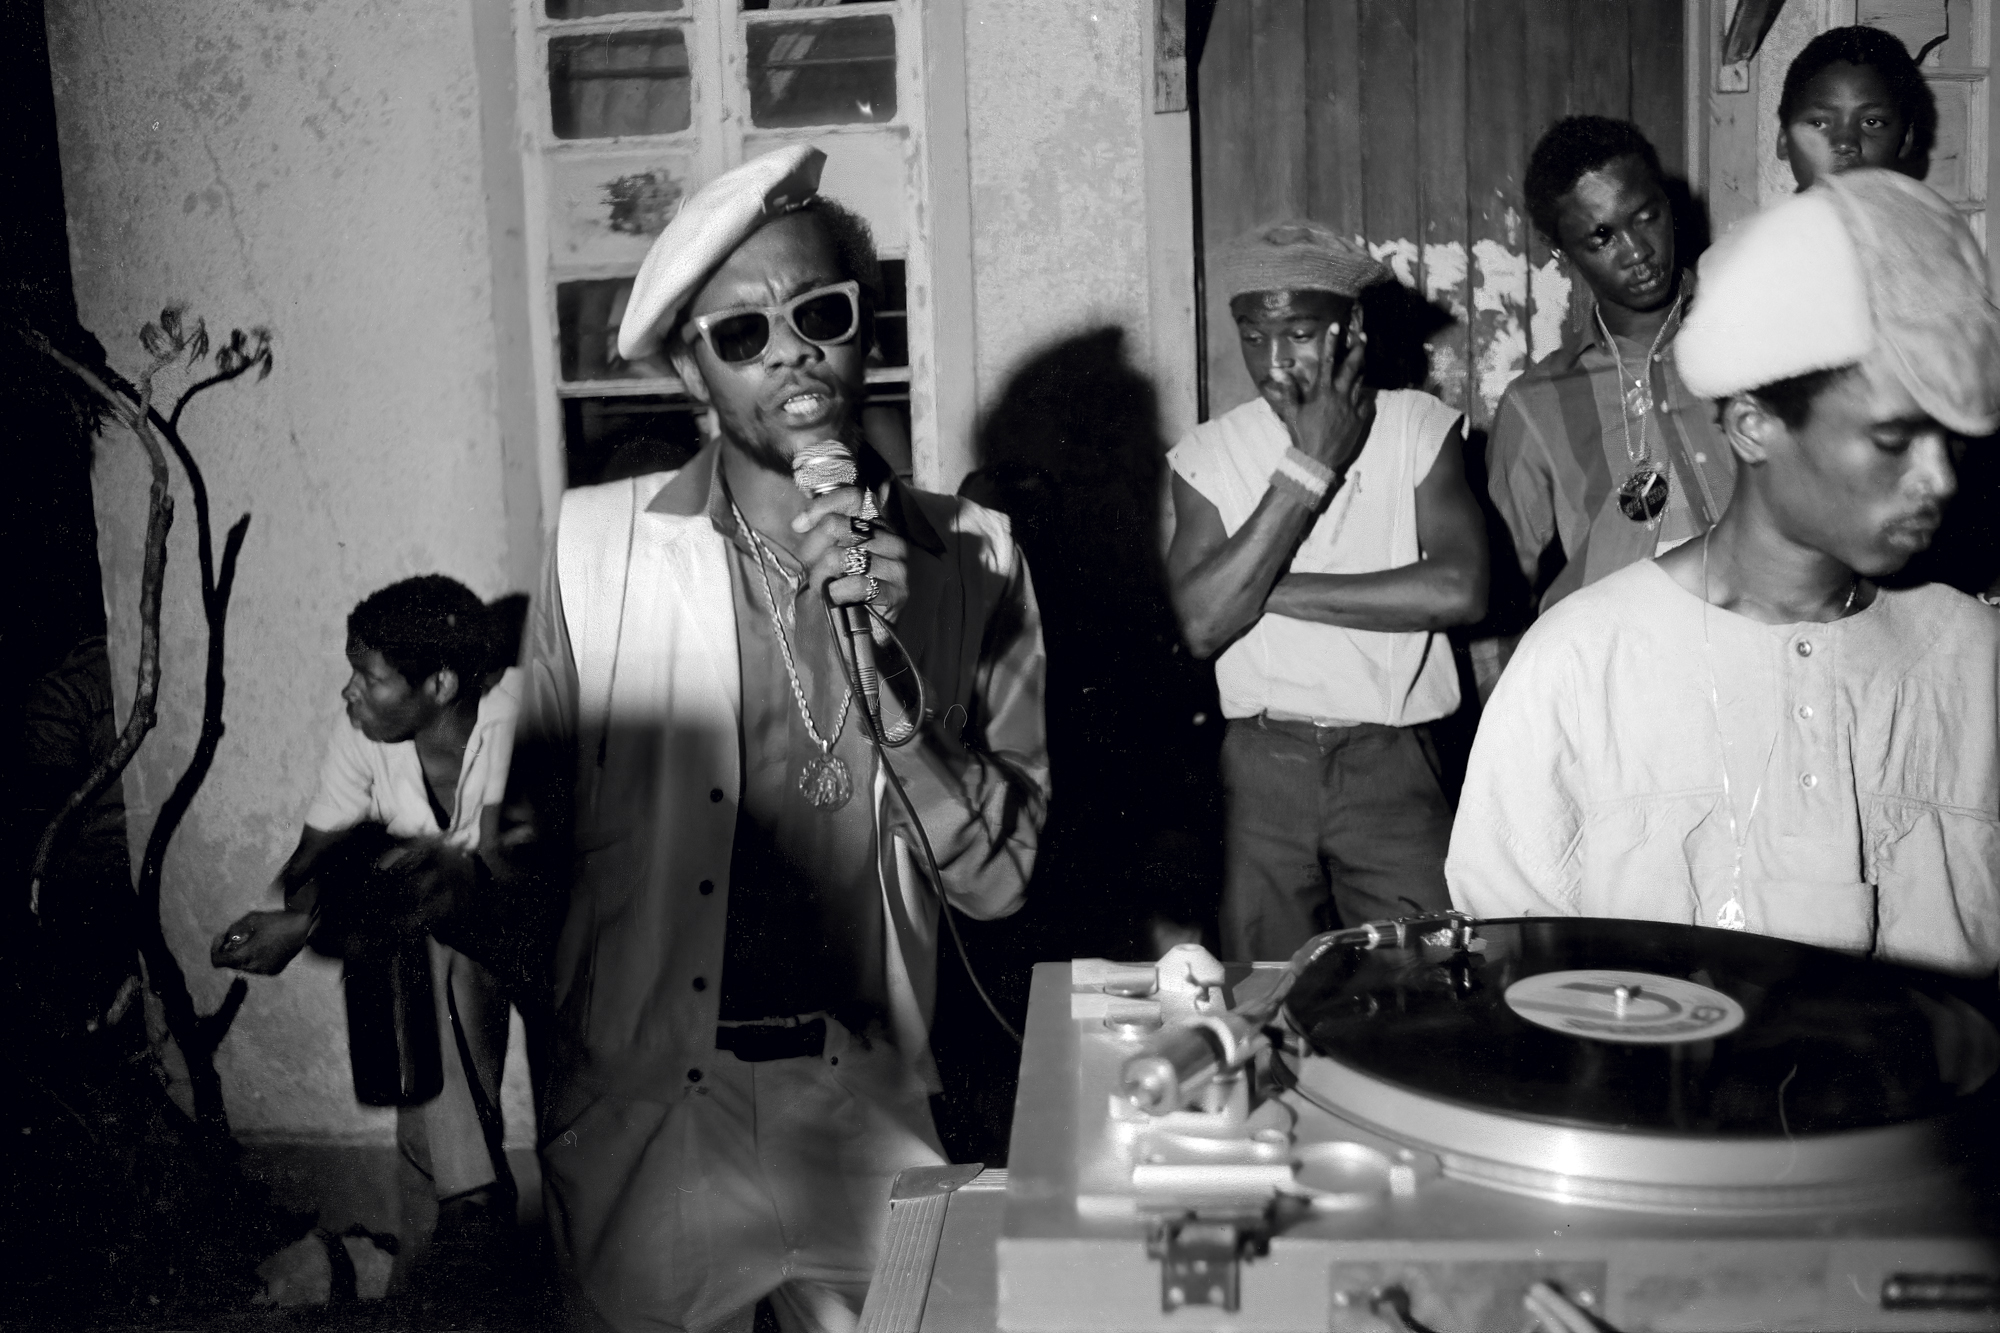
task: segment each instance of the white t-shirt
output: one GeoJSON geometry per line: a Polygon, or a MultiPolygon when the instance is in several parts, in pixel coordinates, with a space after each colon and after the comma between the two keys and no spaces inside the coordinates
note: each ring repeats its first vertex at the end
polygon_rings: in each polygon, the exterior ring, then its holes
{"type": "MultiPolygon", "coordinates": [[[[1352,629],[1266,613],[1219,657],[1215,670],[1224,715],[1232,719],[1263,714],[1330,725],[1370,723],[1403,726],[1433,721],[1454,712],[1460,700],[1456,669],[1444,634],[1427,631],[1387,632],[1352,629]]],[[[1371,433],[1342,486],[1302,542],[1287,570],[1296,573],[1363,574],[1413,564],[1420,558],[1415,493],[1462,414],[1427,393],[1404,390],[1379,393],[1371,433]]],[[[1259,397],[1193,430],[1167,456],[1172,469],[1217,509],[1226,532],[1232,536],[1246,523],[1268,488],[1270,475],[1292,441],[1282,422],[1266,401],[1259,397]]]]}
{"type": "MultiPolygon", "coordinates": [[[[304,821],[308,827],[325,832],[339,832],[366,821],[382,822],[393,836],[408,838],[440,833],[427,791],[414,740],[388,744],[371,741],[343,717],[336,727],[324,758],[319,785],[304,821]]],[[[482,809],[504,799],[520,698],[520,671],[514,667],[480,699],[477,717],[464,753],[450,826],[443,834],[446,844],[470,852],[478,847],[482,809]]]]}

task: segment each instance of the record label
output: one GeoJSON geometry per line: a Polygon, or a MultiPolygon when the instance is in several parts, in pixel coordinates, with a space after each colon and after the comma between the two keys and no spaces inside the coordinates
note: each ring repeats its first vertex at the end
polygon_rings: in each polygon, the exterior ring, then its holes
{"type": "Polygon", "coordinates": [[[1738,1030],[1746,1020],[1745,1010],[1737,1001],[1719,991],[1679,978],[1638,971],[1594,969],[1540,973],[1519,980],[1505,990],[1505,1003],[1517,1015],[1534,1024],[1567,1035],[1620,1044],[1667,1045],[1712,1040],[1738,1030]]]}

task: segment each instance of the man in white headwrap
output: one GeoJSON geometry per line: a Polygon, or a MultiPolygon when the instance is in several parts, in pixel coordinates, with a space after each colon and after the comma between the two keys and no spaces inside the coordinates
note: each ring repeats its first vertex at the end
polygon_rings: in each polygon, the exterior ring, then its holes
{"type": "Polygon", "coordinates": [[[741,1328],[766,1295],[788,1331],[852,1328],[878,1255],[894,1175],[943,1160],[927,1098],[938,1086],[928,1043],[941,899],[977,918],[1003,916],[1021,905],[1047,798],[1042,639],[1028,575],[1004,520],[967,502],[906,487],[861,441],[858,425],[878,270],[865,223],[816,192],[823,155],[799,145],[756,158],[702,188],[656,241],[629,300],[618,343],[628,361],[663,349],[691,395],[713,410],[719,434],[683,469],[570,492],[527,632],[524,701],[503,841],[512,851],[508,890],[530,903],[539,884],[561,927],[553,952],[555,1025],[542,1157],[552,1229],[581,1326],[623,1330],[741,1328]],[[881,662],[886,758],[870,746],[833,617],[841,607],[867,616],[881,662]],[[794,459],[845,444],[850,461],[810,497],[794,479],[794,459]],[[927,833],[942,882],[929,877],[921,833],[927,833]],[[899,777],[922,831],[891,789],[899,777]]]}
{"type": "Polygon", "coordinates": [[[1484,522],[1463,474],[1463,415],[1429,394],[1404,390],[1377,394],[1365,384],[1361,292],[1391,276],[1365,250],[1311,222],[1288,222],[1257,229],[1218,253],[1213,277],[1229,295],[1241,349],[1260,396],[1193,431],[1169,453],[1176,523],[1169,559],[1170,589],[1185,638],[1198,658],[1213,657],[1226,730],[1221,759],[1226,804],[1222,944],[1229,958],[1284,959],[1311,936],[1330,927],[1446,906],[1442,865],[1451,819],[1427,725],[1455,711],[1459,684],[1445,629],[1477,621],[1485,613],[1488,567],[1484,522]]]}
{"type": "Polygon", "coordinates": [[[1545,614],[1528,634],[1483,714],[1446,866],[1456,904],[1477,915],[1594,915],[1738,928],[1969,975],[1989,974],[2000,961],[2000,627],[1992,610],[1946,587],[1879,584],[1930,543],[1954,490],[1958,451],[2000,425],[2000,313],[1986,294],[1986,263],[1962,219],[1928,188],[1885,170],[1841,174],[1741,224],[1702,258],[1700,291],[1675,348],[1686,384],[1715,401],[1740,473],[1732,500],[1710,535],[1591,584],[1545,614]]]}

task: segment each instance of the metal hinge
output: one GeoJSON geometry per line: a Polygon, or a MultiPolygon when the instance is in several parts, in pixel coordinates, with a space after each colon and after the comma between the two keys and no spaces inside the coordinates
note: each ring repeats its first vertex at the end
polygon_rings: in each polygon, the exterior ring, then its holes
{"type": "Polygon", "coordinates": [[[1249,1259],[1267,1254],[1273,1225],[1269,1210],[1261,1214],[1237,1215],[1224,1218],[1204,1218],[1194,1213],[1155,1220],[1148,1238],[1148,1255],[1160,1261],[1162,1310],[1169,1313],[1186,1306],[1210,1306],[1234,1313],[1241,1305],[1241,1266],[1249,1259]]]}

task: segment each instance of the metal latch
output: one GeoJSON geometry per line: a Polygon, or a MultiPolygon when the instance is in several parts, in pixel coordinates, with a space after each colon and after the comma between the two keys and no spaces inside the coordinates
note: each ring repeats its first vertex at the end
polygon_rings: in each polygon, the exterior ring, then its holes
{"type": "Polygon", "coordinates": [[[1155,1220],[1148,1238],[1148,1255],[1160,1261],[1162,1310],[1169,1313],[1186,1306],[1211,1306],[1235,1313],[1241,1305],[1241,1267],[1246,1260],[1267,1254],[1273,1225],[1269,1213],[1205,1219],[1194,1213],[1155,1220]]]}

